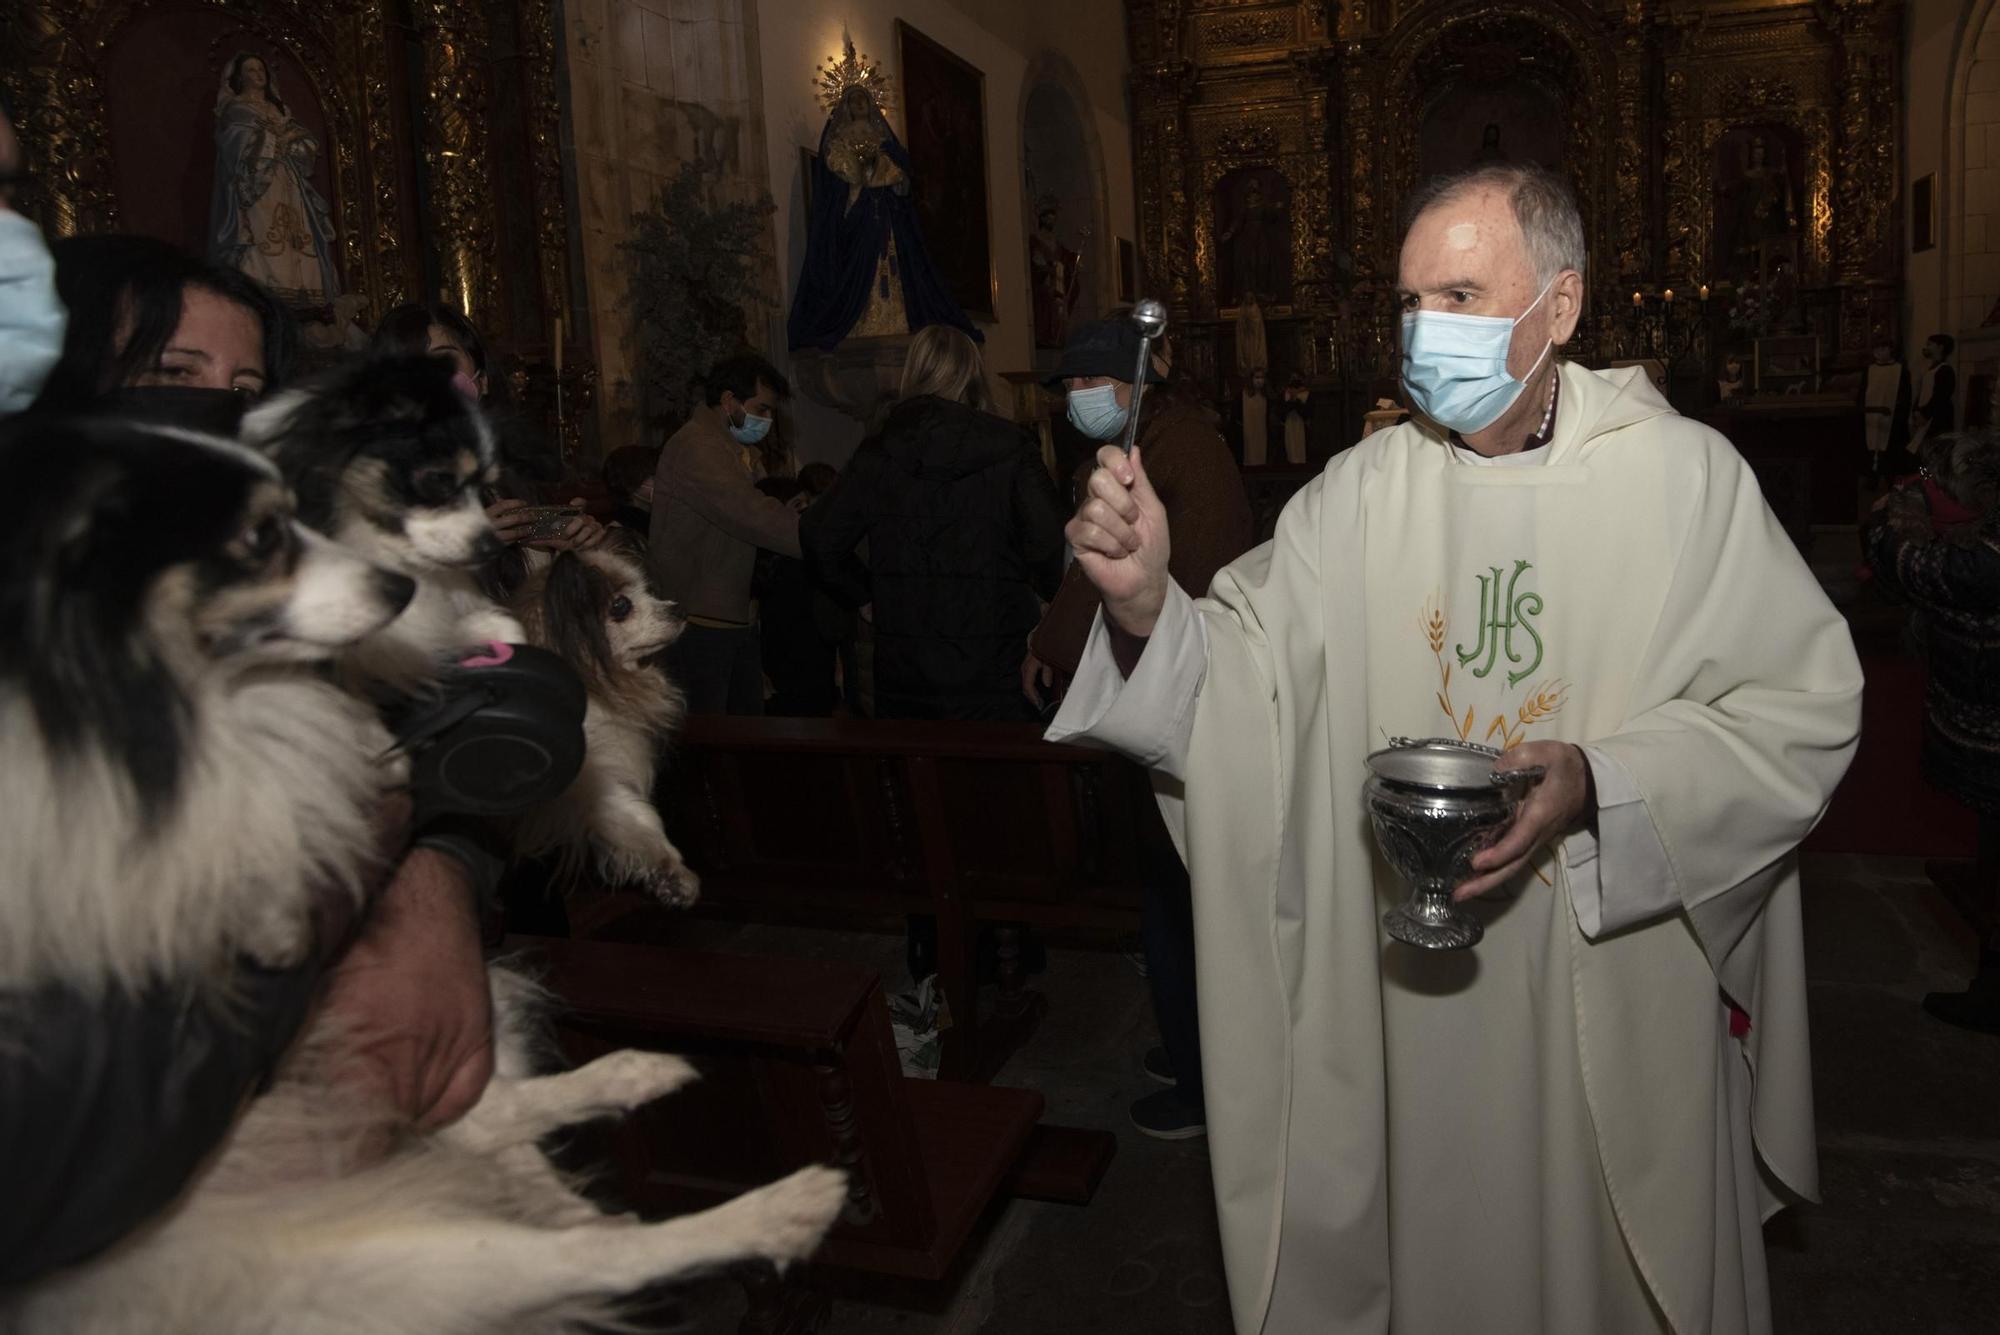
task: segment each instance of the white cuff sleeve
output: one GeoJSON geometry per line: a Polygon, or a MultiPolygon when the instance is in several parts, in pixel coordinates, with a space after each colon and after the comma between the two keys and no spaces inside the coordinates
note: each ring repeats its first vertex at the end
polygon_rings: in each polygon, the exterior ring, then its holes
{"type": "Polygon", "coordinates": [[[1206,669],[1207,650],[1204,626],[1191,598],[1177,583],[1169,581],[1166,603],[1129,680],[1121,673],[1112,651],[1110,632],[1100,607],[1068,693],[1044,737],[1051,742],[1075,741],[1112,749],[1173,778],[1182,778],[1191,733],[1194,707],[1206,669]]]}
{"type": "Polygon", "coordinates": [[[1682,904],[1669,861],[1636,782],[1618,761],[1593,747],[1581,747],[1592,772],[1598,804],[1596,836],[1583,829],[1565,836],[1562,849],[1573,908],[1583,934],[1591,939],[1678,911],[1682,904]]]}

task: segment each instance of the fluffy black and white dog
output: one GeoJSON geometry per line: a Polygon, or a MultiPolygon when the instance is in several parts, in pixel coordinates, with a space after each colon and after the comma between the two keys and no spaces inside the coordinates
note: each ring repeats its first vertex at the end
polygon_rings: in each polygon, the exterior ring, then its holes
{"type": "MultiPolygon", "coordinates": [[[[0,432],[0,718],[0,997],[55,981],[83,993],[226,989],[237,957],[289,963],[310,947],[316,896],[360,896],[375,877],[375,822],[389,785],[374,716],[317,669],[403,612],[413,582],[301,527],[288,489],[268,461],[225,440],[119,423],[14,419],[0,432]]],[[[525,1048],[531,988],[495,970],[496,1074],[472,1112],[445,1132],[416,1136],[324,1075],[342,1060],[338,1025],[311,1021],[270,1090],[252,1102],[223,1145],[167,1213],[99,1257],[0,1294],[0,1329],[12,1332],[290,1332],[301,1335],[574,1331],[605,1319],[621,1295],[694,1269],[758,1256],[784,1264],[811,1252],[846,1200],[842,1174],[812,1167],[711,1210],[656,1225],[605,1216],[554,1173],[535,1142],[567,1124],[626,1111],[685,1084],[692,1069],[671,1055],[618,1051],[564,1075],[532,1076],[525,1048]],[[382,1150],[384,1127],[405,1132],[382,1150]]]]}
{"type": "Polygon", "coordinates": [[[279,394],[245,415],[239,438],[272,458],[297,493],[302,522],[417,582],[416,596],[394,623],[343,657],[348,680],[406,688],[422,681],[452,652],[485,641],[522,642],[522,627],[480,589],[475,572],[504,549],[480,502],[480,490],[498,474],[494,435],[482,412],[451,385],[451,364],[430,356],[358,360],[279,394]]]}
{"type": "Polygon", "coordinates": [[[371,708],[301,666],[320,663],[391,622],[412,598],[414,583],[299,525],[290,492],[269,462],[230,442],[164,429],[85,421],[45,423],[8,423],[0,459],[0,685],[0,848],[5,848],[6,931],[0,931],[0,987],[63,981],[84,989],[221,975],[237,950],[275,967],[304,959],[313,894],[359,896],[385,786],[395,781],[376,759],[389,743],[371,708]]]}

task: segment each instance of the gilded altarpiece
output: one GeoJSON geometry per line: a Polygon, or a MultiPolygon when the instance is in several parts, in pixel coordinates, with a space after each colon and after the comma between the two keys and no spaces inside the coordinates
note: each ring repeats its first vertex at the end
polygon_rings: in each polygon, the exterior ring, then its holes
{"type": "MultiPolygon", "coordinates": [[[[1226,392],[1230,314],[1221,302],[1213,193],[1216,181],[1249,168],[1276,168],[1292,183],[1293,301],[1271,317],[1271,360],[1344,395],[1350,434],[1369,398],[1393,391],[1398,322],[1393,290],[1403,202],[1425,171],[1528,156],[1564,174],[1575,188],[1587,227],[1589,304],[1571,355],[1598,362],[1630,353],[1635,293],[1716,291],[1700,322],[1682,322],[1687,377],[1732,339],[1721,297],[1731,267],[1715,247],[1717,153],[1767,126],[1770,146],[1798,143],[1796,244],[1761,249],[1798,257],[1782,278],[1797,288],[1797,318],[1820,336],[1828,366],[1859,365],[1870,339],[1893,328],[1899,272],[1896,145],[1901,0],[1685,0],[1320,0],[1128,0],[1143,283],[1168,300],[1189,371],[1219,398],[1226,392]]],[[[1769,179],[1761,149],[1747,179],[1769,179]]]]}
{"type": "MultiPolygon", "coordinates": [[[[442,299],[465,310],[481,329],[522,410],[552,422],[557,364],[570,408],[562,444],[573,456],[594,378],[572,305],[557,60],[556,0],[410,0],[79,0],[60,6],[28,0],[0,0],[0,78],[15,112],[30,175],[19,205],[54,237],[143,226],[165,233],[154,191],[187,192],[190,223],[171,239],[201,251],[201,218],[213,181],[207,159],[185,179],[150,181],[153,165],[118,152],[113,128],[154,112],[120,73],[184,60],[212,83],[240,51],[268,64],[297,106],[310,106],[317,151],[311,175],[324,197],[345,317],[364,330],[392,306],[413,299],[442,299]],[[179,45],[169,53],[144,48],[160,37],[179,45]]],[[[175,105],[157,114],[186,119],[186,134],[206,134],[207,108],[175,105]]]]}

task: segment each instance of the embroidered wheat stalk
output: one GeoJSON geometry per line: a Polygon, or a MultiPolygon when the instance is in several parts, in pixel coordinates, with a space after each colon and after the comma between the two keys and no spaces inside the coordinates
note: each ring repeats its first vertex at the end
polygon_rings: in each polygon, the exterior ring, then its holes
{"type": "Polygon", "coordinates": [[[1441,686],[1435,696],[1461,741],[1466,740],[1474,724],[1474,708],[1470,705],[1462,722],[1458,717],[1449,694],[1451,682],[1451,664],[1445,659],[1443,651],[1446,642],[1447,620],[1434,594],[1427,599],[1420,620],[1420,628],[1425,635],[1439,667],[1441,686]]]}

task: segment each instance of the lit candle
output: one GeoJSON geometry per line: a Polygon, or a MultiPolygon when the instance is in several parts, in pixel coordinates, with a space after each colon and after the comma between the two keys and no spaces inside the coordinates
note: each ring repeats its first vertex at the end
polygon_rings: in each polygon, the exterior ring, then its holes
{"type": "Polygon", "coordinates": [[[1632,302],[1635,307],[1639,307],[1643,305],[1643,294],[1636,289],[1632,295],[1632,302]]]}
{"type": "Polygon", "coordinates": [[[1710,290],[1708,285],[1704,284],[1699,287],[1698,295],[1699,300],[1706,302],[1709,298],[1710,294],[1710,290]]]}
{"type": "Polygon", "coordinates": [[[1672,303],[1674,299],[1674,294],[1672,288],[1664,289],[1663,300],[1667,303],[1672,303]]]}

